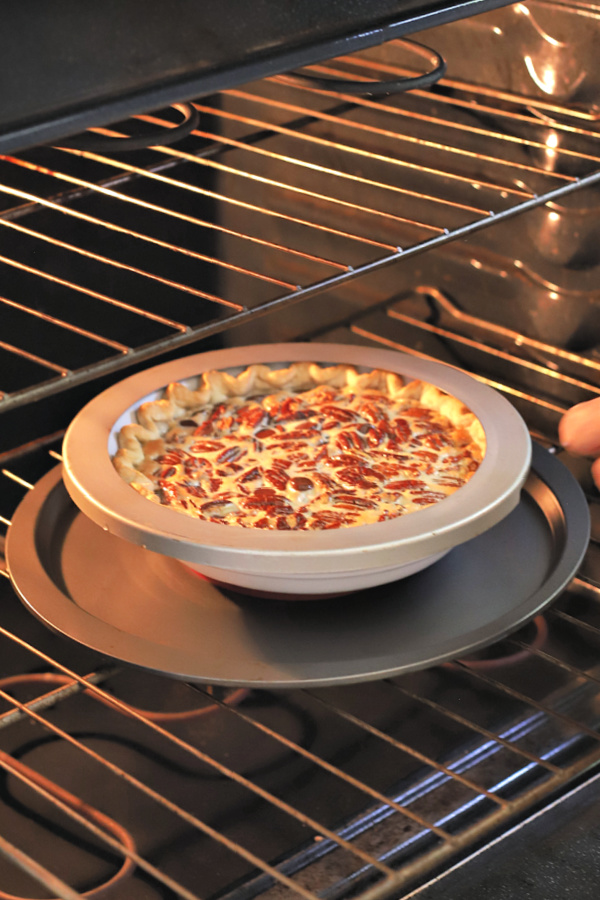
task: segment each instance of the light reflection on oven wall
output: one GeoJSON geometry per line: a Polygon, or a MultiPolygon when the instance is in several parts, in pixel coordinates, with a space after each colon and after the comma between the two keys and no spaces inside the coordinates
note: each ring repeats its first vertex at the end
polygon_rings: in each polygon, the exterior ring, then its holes
{"type": "MultiPolygon", "coordinates": [[[[543,190],[550,172],[556,187],[597,170],[600,164],[597,118],[600,87],[592,56],[600,33],[599,12],[536,2],[511,6],[424,32],[415,37],[439,51],[449,63],[443,83],[418,97],[419,107],[436,119],[454,119],[461,129],[448,129],[449,145],[474,151],[474,157],[446,154],[442,162],[455,176],[472,178],[470,188],[461,183],[460,200],[486,208],[486,182],[505,183],[508,194],[519,191],[528,197],[543,190]]],[[[279,315],[226,335],[231,344],[248,338],[280,340],[328,327],[364,309],[415,288],[432,285],[448,294],[463,310],[542,341],[579,352],[593,352],[600,339],[598,256],[600,188],[580,190],[463,241],[455,241],[328,292],[324,303],[317,298],[279,315]]],[[[390,210],[409,220],[447,225],[449,209],[434,210],[425,198],[440,189],[426,171],[442,165],[433,144],[440,132],[410,115],[412,97],[402,96],[385,101],[406,107],[410,114],[396,123],[418,140],[400,145],[404,159],[419,166],[396,172],[397,183],[413,192],[411,196],[399,196],[390,210]]],[[[332,168],[348,165],[335,148],[344,136],[344,128],[332,121],[307,125],[309,131],[331,141],[331,149],[320,150],[314,162],[332,168]]],[[[383,203],[374,188],[364,185],[354,193],[358,209],[344,210],[345,221],[358,233],[368,222],[362,208],[383,203]]],[[[413,227],[387,224],[383,218],[374,229],[378,239],[410,242],[419,236],[413,227]]],[[[366,64],[397,64],[398,50],[396,42],[357,55],[366,64]]],[[[330,215],[314,196],[296,194],[289,198],[295,214],[330,215]]],[[[311,249],[326,257],[339,255],[338,239],[321,233],[311,249]]],[[[368,171],[371,178],[389,179],[389,166],[370,158],[368,171]]],[[[314,171],[296,172],[297,183],[309,193],[315,186],[314,171]]],[[[375,148],[370,137],[363,149],[394,154],[395,147],[385,139],[375,148]]],[[[442,189],[449,204],[457,200],[459,191],[449,178],[442,189]]],[[[270,237],[285,241],[285,226],[272,220],[270,237]]],[[[285,177],[285,168],[270,160],[263,173],[285,177]]],[[[348,112],[347,117],[369,123],[375,120],[365,110],[348,112]]],[[[287,274],[290,281],[301,281],[302,259],[287,274]]],[[[219,178],[224,193],[237,188],[225,174],[219,178]]],[[[450,209],[450,228],[467,220],[450,209]]],[[[235,98],[226,98],[226,104],[235,107],[235,98]]]]}

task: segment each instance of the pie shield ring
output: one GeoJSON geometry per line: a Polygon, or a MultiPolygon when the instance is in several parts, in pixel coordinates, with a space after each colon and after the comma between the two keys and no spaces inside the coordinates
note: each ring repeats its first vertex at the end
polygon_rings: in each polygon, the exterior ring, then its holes
{"type": "Polygon", "coordinates": [[[255,345],[199,354],[157,366],[123,380],[95,398],[79,414],[68,429],[63,447],[65,485],[72,499],[87,517],[114,535],[158,553],[187,562],[241,575],[237,582],[242,583],[244,573],[260,578],[261,573],[276,570],[289,580],[288,593],[294,593],[308,569],[316,575],[377,570],[435,556],[493,526],[515,507],[530,466],[531,443],[525,424],[516,410],[501,394],[454,367],[391,351],[359,346],[311,343],[255,345]],[[433,383],[461,401],[480,419],[487,436],[486,456],[471,480],[447,499],[419,512],[380,523],[319,532],[279,532],[224,526],[198,520],[146,500],[121,479],[112,466],[110,455],[116,448],[116,434],[123,425],[131,421],[140,403],[158,397],[170,381],[188,382],[210,368],[238,372],[257,362],[282,367],[304,359],[327,365],[345,363],[364,369],[379,368],[433,383]]]}

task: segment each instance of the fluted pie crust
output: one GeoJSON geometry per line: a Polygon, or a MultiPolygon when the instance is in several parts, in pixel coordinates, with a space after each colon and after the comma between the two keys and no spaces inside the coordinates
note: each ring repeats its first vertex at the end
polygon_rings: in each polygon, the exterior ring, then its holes
{"type": "Polygon", "coordinates": [[[137,422],[123,426],[118,434],[119,448],[112,462],[122,478],[151,501],[205,521],[245,527],[279,530],[319,530],[367,524],[397,517],[426,508],[452,494],[473,476],[485,454],[485,434],[479,420],[460,400],[421,380],[405,381],[400,375],[376,369],[363,373],[348,365],[323,366],[310,362],[299,362],[282,369],[253,364],[238,374],[215,370],[202,374],[195,389],[179,383],[169,384],[162,398],[144,403],[137,410],[137,422]]]}

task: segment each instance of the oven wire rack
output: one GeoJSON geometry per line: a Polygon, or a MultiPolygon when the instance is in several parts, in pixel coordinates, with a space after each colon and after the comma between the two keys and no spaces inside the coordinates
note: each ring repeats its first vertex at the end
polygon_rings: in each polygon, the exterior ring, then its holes
{"type": "MultiPolygon", "coordinates": [[[[600,572],[598,558],[598,498],[584,463],[565,458],[589,496],[593,538],[581,570],[554,606],[524,629],[471,659],[365,686],[280,693],[200,688],[118,667],[51,634],[22,610],[2,570],[0,711],[3,829],[0,839],[0,897],[30,896],[213,900],[292,897],[370,900],[414,896],[428,879],[596,768],[600,760],[600,572]]],[[[279,76],[198,102],[200,127],[178,147],[155,145],[139,156],[42,147],[0,160],[3,289],[0,304],[7,324],[0,335],[0,411],[27,410],[31,404],[269,315],[282,316],[294,303],[339,290],[427,251],[476,236],[521,214],[593,189],[600,177],[594,113],[446,77],[437,91],[375,101],[290,86],[279,76]]],[[[553,451],[558,419],[568,404],[599,395],[598,357],[525,336],[465,313],[437,286],[424,283],[315,337],[350,342],[369,342],[460,364],[506,394],[523,413],[535,439],[553,451]]],[[[19,500],[60,457],[61,428],[1,453],[0,525],[6,531],[19,500]]],[[[313,67],[318,75],[401,76],[406,68],[369,52],[313,67]]],[[[136,127],[175,127],[169,110],[137,118],[136,127]]],[[[598,16],[593,5],[570,5],[573,15],[598,16]]],[[[122,123],[99,131],[119,139],[129,128],[122,123]]]]}
{"type": "MultiPolygon", "coordinates": [[[[533,99],[446,78],[435,92],[419,91],[383,99],[355,97],[287,83],[282,75],[196,102],[200,126],[178,146],[156,145],[141,153],[96,153],[69,147],[39,148],[0,158],[0,225],[3,229],[0,361],[0,409],[6,412],[232,329],[325,292],[330,294],[414,257],[479,234],[545,204],[567,204],[574,193],[589,194],[600,179],[598,142],[593,117],[569,112],[545,98],[533,99]]],[[[316,74],[334,78],[357,73],[362,77],[402,76],[406,71],[398,41],[398,63],[380,62],[371,51],[313,67],[316,74]]],[[[174,110],[136,117],[136,127],[170,130],[178,123],[174,110]]],[[[129,122],[96,130],[116,141],[128,134],[129,122]]]]}
{"type": "MultiPolygon", "coordinates": [[[[127,700],[137,676],[85,651],[74,666],[59,639],[26,637],[31,622],[17,613],[18,629],[0,628],[4,659],[18,652],[19,672],[0,679],[2,746],[11,746],[24,722],[49,741],[66,745],[76,767],[99,770],[104,785],[98,806],[71,791],[64,775],[50,779],[26,760],[3,750],[0,761],[6,780],[34,794],[33,809],[40,801],[68,820],[71,831],[97,841],[110,856],[116,897],[129,896],[129,882],[137,876],[182,898],[215,896],[237,899],[280,896],[381,898],[404,895],[437,869],[458,858],[589,771],[600,759],[600,673],[595,658],[600,635],[599,592],[593,544],[581,571],[555,606],[521,631],[482,654],[425,672],[352,688],[310,690],[286,694],[241,690],[230,692],[154,679],[149,706],[127,700]],[[290,844],[284,852],[262,857],[226,817],[221,830],[197,812],[194,790],[176,794],[166,773],[173,766],[197,768],[240,793],[260,822],[274,816],[290,844]],[[207,892],[201,884],[206,863],[171,874],[169,864],[156,864],[157,848],[145,855],[138,848],[137,827],[111,813],[110,798],[121,790],[136,796],[133,805],[148,805],[179,824],[180,839],[236,875],[207,892]],[[245,774],[221,749],[212,756],[194,723],[241,729],[243,746],[259,746],[268,755],[276,751],[302,770],[310,805],[299,791],[245,774]],[[90,718],[89,706],[101,707],[110,733],[123,731],[137,746],[151,746],[162,764],[149,773],[131,757],[123,765],[79,735],[81,717],[90,718]],[[316,715],[328,723],[314,745],[298,735],[298,723],[281,712],[296,706],[309,718],[316,715]],[[373,762],[394,755],[397,777],[389,785],[373,776],[373,762]],[[356,754],[349,764],[344,752],[326,745],[349,728],[356,754]],[[425,747],[422,734],[439,735],[449,731],[454,740],[434,749],[425,747]],[[408,723],[417,714],[423,731],[414,732],[408,723]],[[338,808],[350,811],[341,824],[335,821],[338,808]],[[385,709],[381,722],[371,710],[385,709]]],[[[43,470],[60,460],[58,445],[43,441],[4,460],[3,483],[12,487],[15,504],[43,470]]],[[[1,853],[62,899],[81,896],[64,875],[56,875],[30,851],[3,843],[1,853]]],[[[401,349],[405,326],[394,304],[386,312],[388,321],[376,331],[372,312],[358,319],[345,334],[346,340],[393,342],[401,349]]],[[[9,528],[11,512],[7,508],[1,520],[9,528]]],[[[536,405],[535,396],[522,394],[527,404],[536,405]]],[[[543,429],[534,436],[551,445],[543,429]]],[[[4,799],[11,805],[14,787],[4,799]]]]}

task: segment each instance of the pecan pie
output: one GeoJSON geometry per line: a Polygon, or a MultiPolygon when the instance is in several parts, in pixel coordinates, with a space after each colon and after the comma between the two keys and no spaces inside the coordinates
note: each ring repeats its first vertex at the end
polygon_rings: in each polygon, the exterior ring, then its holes
{"type": "Polygon", "coordinates": [[[136,423],[124,426],[119,433],[119,449],[112,460],[121,477],[150,500],[205,521],[260,529],[297,530],[333,529],[382,521],[417,511],[443,500],[467,482],[478,468],[485,452],[485,436],[479,420],[457,399],[422,380],[406,382],[397,374],[378,370],[362,373],[347,365],[325,366],[302,362],[280,370],[254,364],[237,375],[219,371],[205,372],[195,390],[176,382],[168,386],[162,399],[140,405],[136,423]]]}

